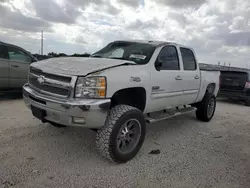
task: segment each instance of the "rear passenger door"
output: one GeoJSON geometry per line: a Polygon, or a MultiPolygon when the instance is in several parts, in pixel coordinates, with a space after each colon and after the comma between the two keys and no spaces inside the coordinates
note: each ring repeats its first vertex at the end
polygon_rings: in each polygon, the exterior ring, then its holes
{"type": "Polygon", "coordinates": [[[32,58],[25,52],[21,49],[16,47],[10,46],[8,46],[8,53],[10,65],[10,87],[15,89],[16,88],[20,88],[27,82],[29,66],[32,60],[32,58]]]}
{"type": "Polygon", "coordinates": [[[182,72],[183,79],[183,83],[182,81],[183,87],[182,85],[183,91],[183,101],[185,101],[185,104],[189,104],[194,103],[198,95],[200,86],[200,72],[198,68],[196,59],[194,54],[192,50],[187,48],[181,47],[180,48],[181,56],[183,64],[183,74],[182,72]]]}
{"type": "Polygon", "coordinates": [[[8,90],[9,88],[9,64],[7,50],[6,46],[0,44],[0,90],[8,90]]]}

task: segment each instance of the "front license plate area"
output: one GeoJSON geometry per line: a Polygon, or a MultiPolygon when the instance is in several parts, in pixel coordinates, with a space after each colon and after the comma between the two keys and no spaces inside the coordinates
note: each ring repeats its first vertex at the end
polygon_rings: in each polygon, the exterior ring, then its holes
{"type": "Polygon", "coordinates": [[[45,116],[46,116],[46,111],[33,106],[31,106],[31,109],[33,116],[42,121],[43,121],[45,116]]]}

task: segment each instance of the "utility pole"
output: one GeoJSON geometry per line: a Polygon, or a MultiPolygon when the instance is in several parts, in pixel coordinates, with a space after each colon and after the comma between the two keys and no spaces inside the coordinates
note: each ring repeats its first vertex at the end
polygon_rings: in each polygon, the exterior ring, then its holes
{"type": "Polygon", "coordinates": [[[41,55],[43,55],[43,30],[41,33],[41,55]]]}

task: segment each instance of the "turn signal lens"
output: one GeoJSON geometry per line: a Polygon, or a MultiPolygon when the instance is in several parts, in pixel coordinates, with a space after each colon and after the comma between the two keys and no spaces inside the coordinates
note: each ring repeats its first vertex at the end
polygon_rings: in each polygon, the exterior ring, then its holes
{"type": "Polygon", "coordinates": [[[101,97],[105,97],[106,95],[106,90],[104,89],[98,89],[98,91],[97,91],[99,96],[101,97]]]}
{"type": "Polygon", "coordinates": [[[98,80],[97,87],[107,88],[106,87],[106,79],[103,77],[99,77],[98,80]]]}

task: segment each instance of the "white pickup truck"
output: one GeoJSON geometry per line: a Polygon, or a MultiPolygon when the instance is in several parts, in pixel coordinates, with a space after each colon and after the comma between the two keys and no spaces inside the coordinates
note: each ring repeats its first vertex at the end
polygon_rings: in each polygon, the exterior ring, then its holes
{"type": "Polygon", "coordinates": [[[219,88],[219,80],[220,72],[216,71],[200,71],[193,49],[173,43],[157,41],[116,41],[111,43],[88,58],[69,57],[67,58],[54,58],[33,63],[30,67],[28,83],[23,86],[23,95],[25,103],[31,110],[33,115],[45,123],[47,122],[57,127],[64,126],[78,126],[92,129],[97,131],[96,142],[97,148],[104,157],[118,163],[126,162],[134,157],[140,149],[144,141],[146,129],[146,123],[152,123],[185,113],[190,112],[196,109],[196,115],[199,120],[206,122],[210,121],[214,114],[216,106],[216,98],[219,88]]]}

